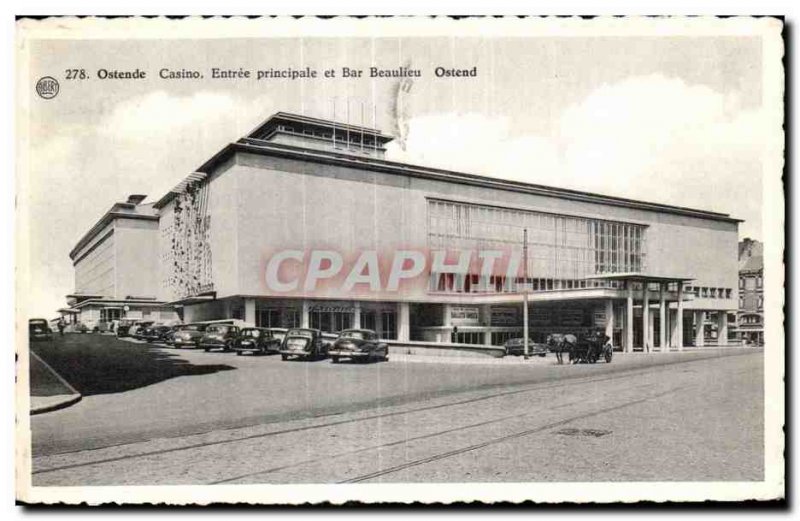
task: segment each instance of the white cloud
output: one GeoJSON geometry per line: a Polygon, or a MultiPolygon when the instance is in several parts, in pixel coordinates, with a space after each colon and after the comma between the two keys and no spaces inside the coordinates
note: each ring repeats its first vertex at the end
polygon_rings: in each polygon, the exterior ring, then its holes
{"type": "Polygon", "coordinates": [[[54,310],[65,305],[64,295],[74,290],[72,266],[67,255],[81,235],[93,225],[114,202],[122,200],[130,193],[147,193],[151,201],[159,198],[190,172],[228,143],[244,134],[274,111],[275,107],[268,96],[246,99],[230,94],[199,92],[189,96],[172,95],[159,91],[125,100],[100,117],[99,123],[58,127],[58,132],[36,141],[35,152],[31,154],[29,212],[37,218],[30,221],[32,285],[30,299],[33,314],[50,317],[54,310]]]}
{"type": "Polygon", "coordinates": [[[760,155],[765,145],[763,115],[760,111],[742,108],[737,96],[725,96],[705,86],[689,85],[679,79],[654,75],[630,78],[615,84],[603,85],[564,111],[550,135],[513,135],[508,117],[494,118],[479,114],[433,114],[410,119],[407,151],[390,149],[391,158],[512,179],[729,213],[746,221],[741,228],[743,234],[761,238],[761,182],[760,155]]]}

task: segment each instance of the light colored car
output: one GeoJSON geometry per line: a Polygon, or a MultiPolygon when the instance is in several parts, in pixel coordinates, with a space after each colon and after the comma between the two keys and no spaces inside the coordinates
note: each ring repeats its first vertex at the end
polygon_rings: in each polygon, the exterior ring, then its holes
{"type": "Polygon", "coordinates": [[[199,342],[199,347],[208,352],[213,349],[220,349],[223,351],[231,351],[234,343],[239,335],[240,329],[238,326],[227,324],[209,324],[206,328],[199,342]]]}
{"type": "Polygon", "coordinates": [[[173,347],[178,348],[190,347],[191,348],[198,348],[200,340],[204,333],[206,326],[203,324],[187,324],[180,327],[174,334],[172,338],[172,343],[173,347]]]}

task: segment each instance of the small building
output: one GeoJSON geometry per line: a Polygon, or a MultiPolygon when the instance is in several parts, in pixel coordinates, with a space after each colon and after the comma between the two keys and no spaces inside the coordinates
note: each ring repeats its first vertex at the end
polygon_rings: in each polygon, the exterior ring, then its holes
{"type": "Polygon", "coordinates": [[[176,310],[158,299],[158,215],[153,204],[144,204],[145,195],[132,195],[124,202],[115,203],[77,243],[69,254],[75,270],[75,292],[66,296],[68,307],[58,310],[64,320],[73,328],[82,323],[90,330],[107,330],[121,318],[146,319],[163,322],[175,321],[178,317],[176,310]]]}
{"type": "Polygon", "coordinates": [[[737,315],[737,331],[740,342],[751,345],[764,345],[764,327],[763,312],[764,306],[763,283],[763,243],[749,238],[745,238],[740,244],[739,251],[739,303],[737,315]]]}

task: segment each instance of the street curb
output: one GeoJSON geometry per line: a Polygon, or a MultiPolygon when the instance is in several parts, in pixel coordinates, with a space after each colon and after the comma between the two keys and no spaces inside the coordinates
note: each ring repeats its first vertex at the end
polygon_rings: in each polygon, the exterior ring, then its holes
{"type": "Polygon", "coordinates": [[[29,350],[30,355],[35,358],[63,384],[71,393],[61,400],[57,402],[50,403],[36,407],[33,406],[34,396],[30,397],[31,402],[30,415],[40,414],[66,408],[82,400],[82,395],[73,387],[56,371],[32,350],[29,350]]]}

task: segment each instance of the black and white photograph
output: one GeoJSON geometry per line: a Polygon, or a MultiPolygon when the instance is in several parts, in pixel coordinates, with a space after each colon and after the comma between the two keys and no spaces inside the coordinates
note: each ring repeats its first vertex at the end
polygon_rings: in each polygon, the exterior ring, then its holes
{"type": "Polygon", "coordinates": [[[772,500],[784,498],[784,118],[783,21],[776,17],[460,18],[63,18],[16,21],[16,498],[30,504],[365,503],[719,501],[772,500]]]}

